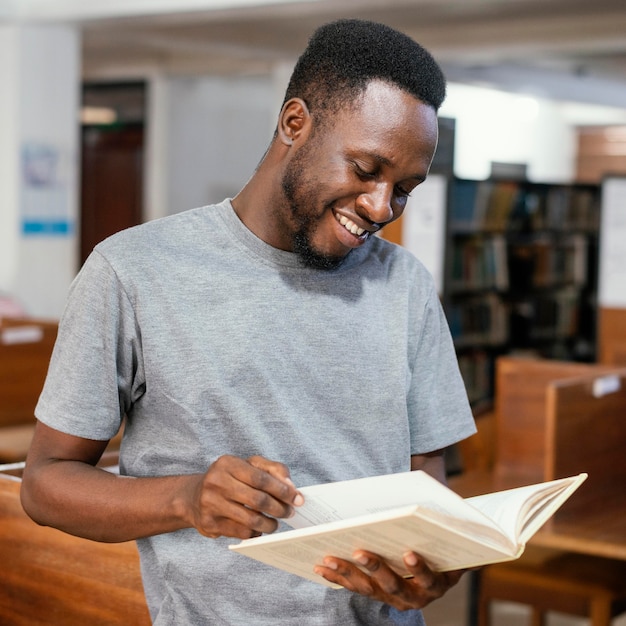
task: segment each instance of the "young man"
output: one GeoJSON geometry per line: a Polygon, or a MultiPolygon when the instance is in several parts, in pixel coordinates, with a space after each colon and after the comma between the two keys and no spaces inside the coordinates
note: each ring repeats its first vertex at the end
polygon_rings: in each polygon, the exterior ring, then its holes
{"type": "Polygon", "coordinates": [[[38,522],[102,542],[138,539],[147,600],[155,624],[308,624],[422,624],[420,608],[444,593],[462,573],[435,573],[413,552],[404,556],[413,578],[401,579],[377,556],[358,550],[355,555],[366,571],[329,555],[317,574],[345,587],[337,592],[233,554],[227,547],[232,541],[274,531],[303,498],[294,487],[421,468],[444,481],[443,448],[475,432],[445,320],[430,276],[414,256],[374,235],[403,212],[408,195],[427,175],[437,140],[436,112],[445,94],[445,80],[431,56],[408,37],[380,24],[350,20],[326,25],[316,32],[294,70],[272,143],[252,179],[234,199],[153,222],[114,236],[97,247],[74,282],[37,414],[39,421],[21,488],[25,509],[38,522]],[[117,476],[93,467],[125,415],[127,420],[117,476]]]}

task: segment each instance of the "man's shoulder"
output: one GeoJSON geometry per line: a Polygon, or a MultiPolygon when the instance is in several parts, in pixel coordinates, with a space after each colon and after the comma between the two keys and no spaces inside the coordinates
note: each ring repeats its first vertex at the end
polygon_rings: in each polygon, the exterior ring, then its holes
{"type": "Polygon", "coordinates": [[[180,250],[186,245],[191,245],[197,240],[208,237],[215,232],[215,222],[219,215],[222,205],[207,205],[149,221],[113,234],[98,244],[94,249],[101,255],[110,260],[131,256],[137,260],[144,252],[152,256],[157,249],[164,255],[180,250]]]}

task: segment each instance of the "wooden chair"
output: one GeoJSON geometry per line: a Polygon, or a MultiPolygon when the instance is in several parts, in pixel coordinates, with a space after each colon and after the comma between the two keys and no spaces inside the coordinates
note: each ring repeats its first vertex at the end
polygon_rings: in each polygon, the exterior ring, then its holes
{"type": "Polygon", "coordinates": [[[552,556],[548,550],[535,551],[530,547],[518,561],[486,567],[481,573],[478,609],[478,623],[483,626],[491,624],[490,608],[493,601],[499,600],[520,603],[531,607],[531,626],[545,626],[547,612],[554,611],[589,618],[591,626],[608,626],[612,618],[626,612],[626,562],[584,555],[568,553],[552,556]]]}
{"type": "Polygon", "coordinates": [[[39,526],[27,517],[20,504],[19,495],[21,471],[13,466],[0,466],[0,553],[3,557],[0,572],[0,623],[4,626],[28,626],[48,624],[62,624],[66,626],[149,626],[150,619],[144,596],[139,566],[139,556],[134,542],[112,544],[94,542],[72,536],[51,528],[39,526]]]}
{"type": "MultiPolygon", "coordinates": [[[[603,500],[622,497],[626,476],[626,463],[622,448],[626,440],[626,370],[616,374],[622,384],[619,391],[595,397],[594,382],[614,371],[604,367],[550,361],[504,358],[497,363],[496,378],[494,480],[495,486],[506,486],[510,481],[535,482],[587,471],[591,476],[571,501],[555,516],[574,516],[581,507],[596,506],[603,500]]],[[[490,626],[490,607],[494,601],[510,601],[529,605],[532,610],[532,626],[543,626],[548,611],[558,611],[588,617],[593,626],[608,626],[612,617],[626,611],[626,562],[570,553],[559,553],[530,546],[518,561],[484,567],[479,574],[477,606],[478,626],[490,626]]]]}

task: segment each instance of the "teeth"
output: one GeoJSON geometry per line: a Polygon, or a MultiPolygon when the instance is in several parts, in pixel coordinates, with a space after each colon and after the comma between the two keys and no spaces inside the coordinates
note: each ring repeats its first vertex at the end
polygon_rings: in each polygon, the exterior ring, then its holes
{"type": "Polygon", "coordinates": [[[339,220],[340,224],[344,226],[346,229],[354,235],[361,236],[365,231],[365,229],[359,227],[353,222],[344,216],[339,216],[339,220]]]}

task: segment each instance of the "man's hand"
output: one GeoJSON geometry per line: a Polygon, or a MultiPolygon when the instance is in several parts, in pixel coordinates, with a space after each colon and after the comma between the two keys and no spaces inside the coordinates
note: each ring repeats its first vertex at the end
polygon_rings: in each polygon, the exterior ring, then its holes
{"type": "Polygon", "coordinates": [[[21,496],[24,509],[37,523],[54,527],[75,535],[93,540],[110,542],[127,541],[192,527],[208,537],[226,536],[244,538],[275,530],[278,517],[289,517],[294,507],[302,504],[303,498],[290,480],[288,467],[256,455],[246,460],[232,456],[219,457],[205,473],[142,477],[123,476],[95,467],[108,442],[81,438],[63,433],[38,422],[35,431],[22,481],[21,496]]]}
{"type": "Polygon", "coordinates": [[[237,457],[225,455],[217,459],[203,476],[199,476],[190,497],[191,524],[203,535],[213,538],[221,536],[235,537],[243,539],[274,531],[278,524],[276,518],[287,518],[293,513],[293,506],[300,506],[304,500],[290,479],[288,468],[282,464],[257,456],[245,460],[237,457]]]}
{"type": "Polygon", "coordinates": [[[354,558],[366,571],[347,561],[333,557],[325,557],[323,566],[316,567],[315,572],[329,581],[340,585],[349,590],[383,602],[400,610],[421,609],[442,595],[458,582],[465,570],[446,572],[436,572],[430,569],[422,558],[413,552],[409,552],[404,555],[404,562],[407,569],[414,577],[406,579],[395,573],[382,558],[370,552],[359,550],[354,553],[354,558]]]}

